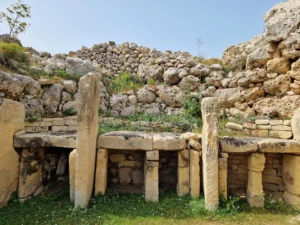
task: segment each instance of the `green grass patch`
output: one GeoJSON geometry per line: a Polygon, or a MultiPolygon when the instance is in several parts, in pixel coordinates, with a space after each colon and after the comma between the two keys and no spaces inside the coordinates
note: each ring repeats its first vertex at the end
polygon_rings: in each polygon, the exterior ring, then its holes
{"type": "Polygon", "coordinates": [[[267,208],[263,209],[251,209],[247,204],[245,199],[233,198],[226,202],[221,200],[219,210],[210,212],[205,210],[204,198],[192,199],[187,196],[183,197],[179,197],[173,192],[168,192],[160,196],[160,201],[157,203],[146,202],[142,194],[120,194],[109,190],[105,196],[92,197],[89,205],[87,209],[74,209],[73,204],[69,200],[69,193],[65,191],[54,195],[44,196],[34,198],[21,203],[15,198],[5,207],[0,210],[0,225],[12,224],[16,225],[21,224],[25,225],[38,224],[235,224],[239,223],[246,224],[294,224],[287,222],[294,220],[299,212],[289,207],[280,208],[280,211],[267,208]]]}
{"type": "Polygon", "coordinates": [[[6,63],[9,67],[10,66],[9,61],[11,59],[15,60],[18,62],[24,62],[26,61],[26,57],[24,53],[25,51],[26,53],[26,48],[23,47],[18,44],[14,43],[12,43],[0,42],[0,63],[5,65],[6,63]]]}

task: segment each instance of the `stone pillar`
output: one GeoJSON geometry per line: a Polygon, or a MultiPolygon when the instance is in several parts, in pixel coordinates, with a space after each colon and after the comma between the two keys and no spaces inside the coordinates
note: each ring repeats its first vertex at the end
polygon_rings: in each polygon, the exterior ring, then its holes
{"type": "Polygon", "coordinates": [[[76,165],[76,149],[75,149],[70,153],[69,158],[69,174],[70,190],[70,201],[74,203],[75,201],[75,181],[76,165]]]}
{"type": "Polygon", "coordinates": [[[300,208],[300,172],[299,174],[300,168],[300,156],[296,155],[284,154],[283,157],[283,167],[282,169],[283,181],[285,185],[286,191],[284,194],[284,199],[286,203],[287,204],[291,205],[296,208],[300,208]]]}
{"type": "Polygon", "coordinates": [[[37,148],[35,149],[23,149],[21,158],[21,162],[19,178],[19,188],[18,186],[19,197],[21,201],[25,200],[35,195],[36,191],[41,188],[43,189],[42,183],[43,175],[44,148],[37,148]]]}
{"type": "Polygon", "coordinates": [[[298,108],[296,112],[294,114],[291,120],[291,124],[293,135],[294,140],[300,141],[300,108],[298,108]]]}
{"type": "Polygon", "coordinates": [[[263,153],[252,153],[248,158],[248,177],[247,196],[247,200],[250,206],[253,207],[264,207],[264,197],[262,181],[262,171],[264,170],[265,164],[265,157],[263,153]]]}
{"type": "Polygon", "coordinates": [[[199,198],[200,194],[200,161],[201,153],[202,152],[191,149],[190,152],[190,192],[192,198],[199,198]]]}
{"type": "Polygon", "coordinates": [[[10,100],[4,99],[2,103],[0,102],[0,151],[0,208],[7,204],[9,200],[12,193],[17,190],[19,173],[19,160],[20,156],[15,150],[13,146],[13,137],[16,131],[24,130],[25,110],[24,105],[20,103],[10,100]]]}
{"type": "Polygon", "coordinates": [[[188,195],[190,192],[190,151],[185,149],[183,150],[178,151],[178,155],[177,174],[177,192],[178,196],[181,196],[188,195]]]}
{"type": "Polygon", "coordinates": [[[145,197],[146,201],[157,202],[159,199],[159,152],[158,150],[154,150],[152,151],[146,151],[145,161],[144,166],[144,177],[145,197]]]}
{"type": "Polygon", "coordinates": [[[96,144],[98,133],[98,112],[100,100],[100,82],[99,77],[92,73],[89,73],[80,79],[79,86],[78,121],[78,129],[76,143],[77,156],[76,161],[75,188],[75,207],[79,206],[82,207],[87,207],[90,198],[93,190],[95,170],[96,148],[96,144]]]}
{"type": "Polygon", "coordinates": [[[95,195],[100,194],[104,195],[107,187],[107,179],[108,161],[108,150],[106,149],[98,149],[97,156],[96,166],[95,183],[95,195]]]}
{"type": "Polygon", "coordinates": [[[202,113],[203,126],[202,131],[202,150],[203,172],[203,182],[206,210],[214,210],[218,208],[219,200],[218,177],[218,138],[217,134],[218,130],[218,125],[217,98],[204,98],[201,105],[202,113]]]}
{"type": "Polygon", "coordinates": [[[228,196],[227,189],[227,180],[228,166],[227,168],[228,160],[228,155],[227,153],[223,153],[221,154],[222,158],[219,158],[219,196],[227,200],[228,196]]]}

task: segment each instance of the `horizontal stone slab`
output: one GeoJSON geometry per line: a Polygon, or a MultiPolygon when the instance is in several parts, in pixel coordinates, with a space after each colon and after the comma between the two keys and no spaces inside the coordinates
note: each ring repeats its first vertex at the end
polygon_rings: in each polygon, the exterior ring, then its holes
{"type": "Polygon", "coordinates": [[[76,133],[25,133],[25,134],[14,136],[14,147],[17,148],[29,148],[48,147],[52,147],[69,148],[73,149],[76,148],[76,133]]]}
{"type": "Polygon", "coordinates": [[[256,152],[258,149],[257,139],[252,138],[240,137],[223,137],[219,139],[222,153],[223,152],[232,153],[239,153],[256,152]]]}
{"type": "Polygon", "coordinates": [[[300,154],[300,141],[289,140],[275,139],[261,139],[257,142],[258,144],[259,150],[260,152],[269,153],[289,153],[300,154]]]}
{"type": "Polygon", "coordinates": [[[119,150],[151,150],[153,149],[152,142],[152,135],[144,132],[126,131],[118,131],[116,132],[111,132],[100,135],[97,142],[98,148],[116,149],[119,150]]]}
{"type": "Polygon", "coordinates": [[[185,148],[186,147],[186,143],[185,139],[180,135],[182,134],[170,133],[156,133],[158,134],[153,134],[153,150],[165,150],[170,151],[181,150],[185,148]]]}

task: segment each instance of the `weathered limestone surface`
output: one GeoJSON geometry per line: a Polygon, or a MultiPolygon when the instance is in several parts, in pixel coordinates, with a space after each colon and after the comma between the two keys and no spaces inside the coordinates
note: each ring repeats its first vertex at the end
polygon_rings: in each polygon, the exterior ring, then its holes
{"type": "Polygon", "coordinates": [[[227,160],[228,162],[227,158],[219,158],[219,195],[226,199],[227,199],[228,196],[227,191],[227,160]]]}
{"type": "Polygon", "coordinates": [[[177,174],[178,178],[177,183],[177,192],[178,196],[182,196],[187,195],[190,193],[190,151],[185,149],[185,150],[178,151],[178,157],[177,174]]]}
{"type": "Polygon", "coordinates": [[[203,183],[206,209],[213,210],[218,208],[219,200],[218,177],[218,138],[217,134],[218,126],[218,121],[217,104],[218,100],[215,98],[204,98],[202,102],[202,117],[203,121],[202,136],[202,149],[203,171],[203,183]]]}
{"type": "Polygon", "coordinates": [[[265,157],[263,153],[254,153],[249,156],[248,161],[248,177],[247,196],[247,200],[250,206],[253,207],[264,207],[264,198],[262,180],[262,172],[264,168],[265,161],[265,157]]]}
{"type": "Polygon", "coordinates": [[[61,134],[55,133],[57,134],[51,133],[24,133],[26,134],[18,135],[14,136],[14,143],[13,143],[15,148],[31,148],[48,147],[52,147],[71,148],[75,148],[76,146],[76,134],[72,133],[59,133],[61,134]]]}
{"type": "Polygon", "coordinates": [[[225,138],[220,138],[220,144],[222,152],[233,153],[237,153],[256,152],[258,149],[257,141],[256,139],[246,138],[238,138],[229,137],[225,138]]]}
{"type": "Polygon", "coordinates": [[[299,174],[300,168],[300,156],[291,155],[287,154],[284,154],[283,157],[283,167],[282,169],[283,181],[285,185],[287,193],[288,191],[290,194],[299,195],[300,195],[300,172],[299,174]]]}
{"type": "Polygon", "coordinates": [[[76,164],[75,189],[75,206],[87,207],[90,197],[92,193],[94,182],[95,165],[96,153],[96,144],[98,133],[98,110],[100,102],[100,81],[98,76],[90,73],[81,78],[79,84],[79,95],[78,128],[76,144],[77,155],[76,164]]]}
{"type": "Polygon", "coordinates": [[[110,132],[99,136],[98,141],[98,148],[114,149],[127,150],[152,150],[152,135],[144,132],[124,131],[119,131],[117,132],[110,132]]]}
{"type": "Polygon", "coordinates": [[[289,140],[273,139],[262,139],[258,141],[258,145],[261,152],[276,153],[299,153],[300,151],[300,142],[298,141],[289,140]]]}
{"type": "Polygon", "coordinates": [[[104,195],[106,190],[107,184],[107,178],[108,160],[108,153],[107,149],[98,149],[97,156],[96,166],[95,183],[95,195],[100,194],[104,195]]]}
{"type": "Polygon", "coordinates": [[[190,193],[192,198],[198,198],[200,195],[200,160],[201,152],[200,152],[196,150],[190,150],[190,189],[190,193]]]}
{"type": "Polygon", "coordinates": [[[300,107],[295,113],[293,117],[292,118],[291,123],[293,134],[294,141],[295,140],[300,141],[300,107]]]}
{"type": "Polygon", "coordinates": [[[180,150],[185,148],[185,139],[182,138],[179,134],[169,133],[156,133],[158,134],[153,134],[153,149],[156,150],[170,150],[168,151],[176,150],[180,150]]]}
{"type": "Polygon", "coordinates": [[[283,196],[285,203],[294,207],[300,209],[300,197],[299,195],[295,195],[288,192],[285,192],[283,196]]]}
{"type": "Polygon", "coordinates": [[[0,208],[6,205],[11,196],[12,192],[16,191],[18,183],[19,169],[19,156],[14,149],[13,144],[13,137],[14,133],[20,130],[24,129],[25,112],[24,107],[21,103],[5,99],[0,106],[0,144],[0,189],[0,208]]]}
{"type": "Polygon", "coordinates": [[[159,172],[158,174],[159,166],[159,162],[157,161],[148,161],[147,157],[145,157],[144,170],[144,181],[145,193],[145,197],[146,201],[157,202],[159,199],[159,172]]]}
{"type": "Polygon", "coordinates": [[[42,171],[44,156],[44,149],[42,148],[38,148],[34,149],[23,149],[22,155],[21,158],[21,162],[19,180],[19,185],[18,190],[20,199],[23,200],[32,196],[42,185],[42,181],[43,171],[42,171]]]}
{"type": "Polygon", "coordinates": [[[69,174],[70,190],[70,201],[74,203],[75,201],[75,182],[76,166],[76,149],[75,149],[70,153],[69,158],[69,174]]]}

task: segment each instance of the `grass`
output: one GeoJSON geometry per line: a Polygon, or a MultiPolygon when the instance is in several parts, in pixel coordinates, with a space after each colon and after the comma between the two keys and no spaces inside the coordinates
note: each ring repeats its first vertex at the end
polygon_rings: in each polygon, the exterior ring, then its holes
{"type": "Polygon", "coordinates": [[[26,48],[23,47],[18,44],[14,43],[12,43],[0,42],[0,64],[7,65],[5,66],[11,67],[9,60],[12,59],[16,60],[18,62],[24,62],[26,61],[26,57],[24,53],[25,51],[26,53],[26,48]]]}
{"type": "Polygon", "coordinates": [[[162,132],[171,132],[175,130],[178,132],[186,132],[188,131],[201,132],[202,122],[201,117],[196,117],[181,115],[156,114],[139,113],[134,113],[127,117],[119,117],[125,122],[121,124],[116,122],[106,122],[100,123],[99,128],[99,133],[102,134],[107,132],[124,130],[129,131],[162,132]],[[134,122],[137,121],[141,121],[157,123],[172,123],[172,128],[167,127],[163,129],[159,126],[156,130],[148,126],[132,126],[127,122],[134,122]]]}
{"type": "Polygon", "coordinates": [[[73,204],[69,202],[69,194],[66,190],[57,194],[53,195],[37,197],[26,201],[22,204],[15,198],[5,207],[0,210],[0,224],[12,224],[16,225],[21,224],[25,225],[38,224],[120,224],[207,224],[270,224],[274,225],[281,224],[299,224],[300,218],[297,211],[288,206],[279,205],[278,209],[269,208],[261,209],[251,209],[247,204],[245,199],[233,198],[227,202],[221,201],[219,209],[215,211],[211,212],[205,210],[204,198],[194,200],[187,196],[178,198],[175,192],[167,192],[160,196],[160,201],[157,203],[145,202],[143,194],[120,194],[110,191],[104,196],[92,197],[88,209],[74,209],[73,204]]]}
{"type": "Polygon", "coordinates": [[[77,115],[77,111],[73,108],[71,108],[73,107],[69,108],[65,110],[62,112],[64,116],[73,116],[77,115]]]}

